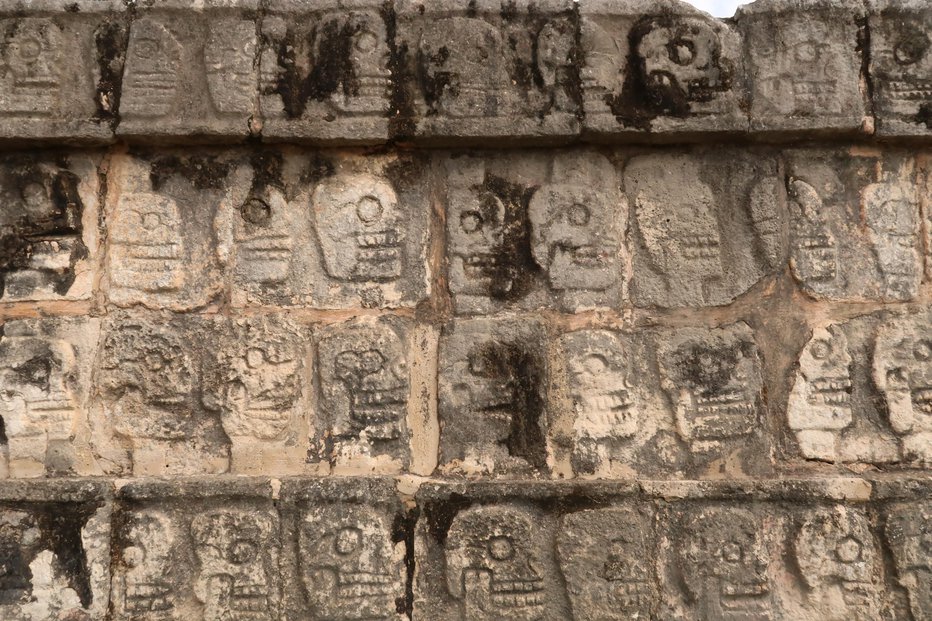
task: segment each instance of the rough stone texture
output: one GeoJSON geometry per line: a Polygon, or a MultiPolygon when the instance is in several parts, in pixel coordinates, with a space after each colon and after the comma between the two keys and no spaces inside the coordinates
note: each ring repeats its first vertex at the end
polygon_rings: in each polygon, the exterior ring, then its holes
{"type": "Polygon", "coordinates": [[[929,5],[917,0],[759,0],[730,19],[715,19],[674,0],[507,1],[256,0],[0,1],[0,621],[613,621],[926,621],[932,616],[932,157],[929,145],[929,5]]]}

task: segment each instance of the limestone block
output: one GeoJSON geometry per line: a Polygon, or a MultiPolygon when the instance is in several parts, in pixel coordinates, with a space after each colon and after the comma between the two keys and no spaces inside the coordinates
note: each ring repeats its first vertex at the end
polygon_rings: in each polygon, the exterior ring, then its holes
{"type": "Polygon", "coordinates": [[[799,454],[806,459],[836,462],[928,464],[932,458],[929,449],[932,430],[928,425],[927,404],[932,372],[926,350],[932,351],[924,335],[932,322],[927,311],[907,314],[876,314],[816,327],[809,342],[801,353],[787,409],[788,425],[797,438],[799,454]]]}
{"type": "Polygon", "coordinates": [[[34,621],[50,619],[104,619],[107,613],[110,582],[110,533],[111,507],[106,501],[107,493],[103,483],[61,481],[32,482],[27,483],[7,482],[0,484],[0,545],[3,549],[4,573],[0,585],[0,617],[10,621],[34,621]]]}
{"type": "Polygon", "coordinates": [[[870,74],[874,97],[874,110],[878,135],[925,136],[932,134],[932,43],[929,34],[932,30],[932,10],[926,2],[905,0],[878,0],[872,2],[869,19],[870,37],[870,74]]]}
{"type": "Polygon", "coordinates": [[[688,449],[691,468],[704,476],[715,476],[716,472],[731,472],[733,476],[742,472],[763,472],[769,469],[769,440],[764,429],[761,360],[751,329],[744,323],[709,329],[681,328],[658,335],[657,358],[662,388],[673,407],[676,433],[688,449]]]}
{"type": "Polygon", "coordinates": [[[445,160],[446,175],[447,249],[450,288],[457,313],[475,314],[506,308],[555,307],[572,312],[593,308],[618,308],[624,296],[627,259],[624,244],[627,210],[617,170],[607,156],[591,149],[548,154],[528,153],[517,155],[451,156],[445,160]]]}
{"type": "Polygon", "coordinates": [[[631,295],[635,305],[669,307],[722,305],[732,301],[767,275],[781,269],[786,256],[787,220],[784,191],[777,169],[777,160],[767,152],[749,151],[735,152],[718,150],[678,154],[657,153],[632,157],[624,165],[624,186],[632,214],[630,240],[633,268],[631,295]]]}
{"type": "Polygon", "coordinates": [[[104,322],[102,340],[95,367],[94,394],[89,415],[93,432],[94,448],[102,469],[109,474],[131,474],[137,476],[170,476],[224,473],[230,468],[230,443],[223,427],[224,417],[230,425],[229,413],[225,417],[213,407],[216,401],[210,398],[204,381],[206,364],[217,357],[214,349],[219,338],[215,325],[207,319],[158,313],[135,315],[113,312],[104,322]]]}
{"type": "Polygon", "coordinates": [[[407,518],[395,492],[393,480],[380,478],[341,478],[285,481],[282,488],[283,541],[288,542],[282,557],[282,572],[285,596],[284,620],[319,619],[341,621],[405,619],[406,597],[405,530],[398,527],[407,518]]]}
{"type": "Polygon", "coordinates": [[[259,0],[213,0],[195,7],[181,0],[168,0],[151,5],[139,5],[136,9],[130,29],[119,109],[120,120],[116,135],[128,138],[142,137],[177,136],[189,140],[219,138],[225,141],[244,139],[250,132],[250,122],[257,111],[257,69],[258,47],[255,15],[259,0]]]}
{"type": "Polygon", "coordinates": [[[872,130],[866,110],[865,93],[861,78],[862,58],[867,52],[866,9],[860,0],[769,0],[741,7],[736,16],[738,27],[744,37],[751,88],[750,116],[752,132],[831,132],[854,133],[861,129],[872,130]]]}
{"type": "Polygon", "coordinates": [[[120,95],[120,82],[126,45],[127,24],[125,6],[117,0],[82,0],[71,3],[43,0],[26,4],[13,0],[6,0],[0,4],[0,65],[0,140],[50,142],[63,139],[69,142],[99,143],[109,141],[120,95]]]}
{"type": "Polygon", "coordinates": [[[932,617],[932,579],[932,556],[929,551],[930,543],[932,539],[932,501],[916,499],[916,501],[892,504],[887,510],[886,517],[885,539],[894,559],[896,582],[907,590],[910,610],[914,619],[926,619],[932,617]]]}
{"type": "Polygon", "coordinates": [[[318,335],[317,354],[318,375],[316,384],[318,411],[312,458],[328,462],[336,468],[363,471],[400,471],[410,463],[410,437],[408,421],[415,409],[415,389],[418,380],[412,373],[414,350],[414,332],[410,321],[397,317],[386,316],[379,318],[364,318],[323,327],[318,335]]]}
{"type": "Polygon", "coordinates": [[[313,360],[309,330],[279,314],[217,320],[215,328],[221,336],[214,355],[205,365],[204,403],[210,411],[219,411],[221,424],[230,444],[230,471],[237,474],[270,475],[303,474],[306,461],[310,434],[311,393],[313,360]]]}
{"type": "Polygon", "coordinates": [[[556,539],[557,556],[570,601],[573,619],[597,619],[601,621],[623,621],[631,619],[649,619],[659,598],[651,554],[656,548],[653,510],[648,504],[631,504],[584,510],[566,514],[560,518],[556,539]]]}
{"type": "Polygon", "coordinates": [[[355,154],[331,155],[270,151],[232,161],[214,221],[218,257],[229,278],[233,306],[268,305],[331,308],[373,307],[386,308],[414,306],[429,294],[427,258],[430,224],[426,157],[417,154],[371,155],[355,154]]]}
{"type": "Polygon", "coordinates": [[[209,205],[220,201],[224,166],[216,157],[198,154],[152,153],[145,155],[117,155],[111,163],[108,178],[109,189],[105,215],[108,229],[106,278],[103,285],[112,304],[123,307],[136,305],[183,310],[205,305],[219,294],[221,284],[212,235],[212,211],[209,205]]]}
{"type": "Polygon", "coordinates": [[[100,158],[93,154],[71,153],[54,155],[15,153],[0,157],[0,195],[3,205],[0,209],[0,301],[86,299],[91,297],[99,261],[98,201],[99,183],[97,172],[100,158]]]}
{"type": "Polygon", "coordinates": [[[924,280],[929,281],[932,277],[932,153],[927,151],[918,153],[917,160],[917,180],[919,184],[919,204],[922,217],[922,229],[925,268],[924,273],[924,280]]]}
{"type": "Polygon", "coordinates": [[[584,329],[565,333],[554,342],[550,358],[551,369],[548,396],[551,443],[555,461],[561,461],[560,448],[569,444],[571,469],[576,475],[612,478],[633,478],[639,476],[670,476],[687,471],[689,464],[688,450],[676,433],[674,415],[664,396],[656,364],[656,337],[648,333],[629,333],[600,329],[584,329]]]}
{"type": "Polygon", "coordinates": [[[265,6],[261,25],[260,98],[263,137],[269,139],[307,140],[319,143],[359,144],[384,142],[388,139],[393,87],[393,63],[390,56],[395,40],[388,37],[394,26],[393,11],[384,4],[373,0],[331,0],[310,4],[293,0],[274,0],[265,6]]]}
{"type": "Polygon", "coordinates": [[[883,301],[904,301],[916,297],[923,273],[918,184],[915,163],[910,153],[897,151],[874,152],[810,150],[786,152],[786,184],[792,221],[790,266],[792,275],[808,295],[817,299],[844,300],[873,299],[883,301]]]}
{"type": "Polygon", "coordinates": [[[115,621],[161,621],[169,619],[248,619],[258,621],[277,621],[281,605],[279,562],[281,535],[278,516],[272,505],[270,485],[226,479],[214,479],[182,484],[166,482],[132,483],[120,489],[114,532],[112,610],[115,621]]]}
{"type": "Polygon", "coordinates": [[[8,320],[0,324],[0,421],[3,431],[0,458],[0,476],[17,478],[99,473],[90,450],[90,431],[86,414],[92,379],[91,375],[98,343],[100,325],[97,319],[80,317],[8,320]]]}
{"type": "Polygon", "coordinates": [[[741,36],[731,24],[712,18],[684,3],[669,0],[647,4],[635,1],[598,0],[580,6],[581,58],[580,69],[585,135],[599,138],[622,134],[646,133],[699,134],[718,132],[746,132],[748,127],[747,89],[741,36]]]}
{"type": "Polygon", "coordinates": [[[434,3],[421,0],[401,0],[395,4],[397,25],[396,42],[399,88],[395,113],[399,121],[393,133],[399,137],[415,136],[429,142],[476,140],[493,137],[546,142],[572,137],[579,132],[580,93],[576,65],[579,53],[576,35],[577,19],[572,3],[564,0],[548,0],[542,3],[487,0],[466,5],[453,2],[434,3]]]}
{"type": "Polygon", "coordinates": [[[500,319],[459,319],[445,326],[441,335],[439,349],[439,399],[438,414],[441,426],[440,449],[440,466],[443,471],[474,473],[527,474],[546,470],[546,405],[545,394],[547,378],[546,335],[544,324],[529,318],[504,318],[500,319]]]}

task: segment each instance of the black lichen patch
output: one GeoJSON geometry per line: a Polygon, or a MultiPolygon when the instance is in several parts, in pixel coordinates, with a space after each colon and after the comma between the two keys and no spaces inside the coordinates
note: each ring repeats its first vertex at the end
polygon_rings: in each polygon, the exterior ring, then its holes
{"type": "Polygon", "coordinates": [[[673,353],[672,365],[678,377],[686,384],[695,388],[702,397],[713,397],[727,392],[741,360],[754,355],[753,346],[750,342],[740,342],[732,345],[710,346],[700,343],[692,343],[684,345],[673,353]]]}
{"type": "Polygon", "coordinates": [[[250,156],[250,162],[253,172],[253,177],[251,187],[251,194],[264,194],[269,187],[284,190],[284,185],[282,173],[283,159],[281,152],[268,150],[254,151],[250,156]]]}
{"type": "Polygon", "coordinates": [[[196,188],[201,190],[222,188],[231,167],[231,163],[212,155],[204,156],[178,156],[173,155],[155,158],[150,165],[150,179],[153,190],[159,191],[171,177],[179,176],[187,180],[196,188]]]}
{"type": "Polygon", "coordinates": [[[429,54],[419,51],[417,57],[416,65],[417,81],[420,86],[427,108],[426,112],[427,116],[433,116],[439,114],[441,98],[446,97],[456,98],[459,94],[458,81],[459,77],[452,72],[441,70],[450,58],[452,52],[445,46],[441,46],[429,54]]]}
{"type": "Polygon", "coordinates": [[[334,175],[336,171],[332,160],[319,154],[314,154],[309,156],[307,164],[301,174],[301,180],[302,184],[312,187],[324,180],[334,175]]]}
{"type": "Polygon", "coordinates": [[[415,76],[409,63],[409,51],[407,45],[403,43],[399,45],[397,41],[397,21],[392,2],[386,1],[381,10],[382,17],[386,27],[386,36],[390,47],[389,67],[392,77],[392,87],[390,95],[389,118],[388,132],[391,139],[396,140],[403,140],[412,137],[415,133],[415,110],[414,99],[410,91],[415,81],[415,76]]]}
{"type": "Polygon", "coordinates": [[[423,512],[429,534],[436,543],[442,546],[446,541],[451,526],[458,513],[470,507],[474,503],[467,497],[457,493],[452,493],[448,498],[441,500],[432,500],[423,504],[423,512]]]}
{"type": "Polygon", "coordinates": [[[396,612],[411,618],[413,613],[414,594],[413,590],[415,570],[415,527],[420,514],[419,508],[415,507],[406,512],[397,514],[393,522],[392,535],[392,542],[397,543],[405,542],[405,561],[406,575],[404,596],[396,598],[396,612]]]}
{"type": "Polygon", "coordinates": [[[123,70],[128,39],[128,29],[125,23],[113,20],[105,22],[99,26],[95,33],[95,43],[99,77],[96,87],[96,102],[97,110],[94,118],[99,122],[109,122],[114,126],[119,122],[118,114],[122,83],[123,70]]]}
{"type": "Polygon", "coordinates": [[[917,124],[925,125],[926,129],[932,129],[932,103],[924,103],[920,105],[918,113],[915,115],[914,120],[917,124]]]}

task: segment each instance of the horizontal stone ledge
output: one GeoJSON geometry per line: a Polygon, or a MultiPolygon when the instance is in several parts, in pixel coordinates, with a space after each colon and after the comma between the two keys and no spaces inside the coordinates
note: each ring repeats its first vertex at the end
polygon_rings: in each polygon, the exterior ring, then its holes
{"type": "Polygon", "coordinates": [[[876,135],[885,138],[929,138],[932,134],[929,33],[932,11],[923,0],[820,1],[762,0],[740,10],[733,19],[715,19],[677,1],[593,0],[577,4],[567,0],[474,3],[358,0],[323,0],[311,4],[274,0],[233,0],[194,7],[180,2],[54,1],[35,3],[0,2],[0,23],[5,31],[4,77],[0,84],[0,144],[135,142],[238,142],[255,139],[335,145],[381,144],[388,142],[423,144],[553,144],[573,141],[690,140],[751,135],[764,140],[797,137],[876,135]]]}

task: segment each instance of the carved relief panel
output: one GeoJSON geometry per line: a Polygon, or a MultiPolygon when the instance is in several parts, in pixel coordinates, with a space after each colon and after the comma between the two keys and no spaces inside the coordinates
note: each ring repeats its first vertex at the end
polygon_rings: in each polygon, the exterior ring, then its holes
{"type": "Polygon", "coordinates": [[[634,156],[624,166],[624,185],[632,212],[631,245],[634,277],[631,286],[631,296],[635,304],[666,307],[723,305],[729,303],[767,275],[780,269],[786,255],[787,220],[784,193],[777,171],[777,161],[766,153],[715,153],[678,155],[660,154],[634,156]]]}
{"type": "Polygon", "coordinates": [[[546,469],[546,413],[545,390],[547,375],[544,325],[533,319],[474,319],[455,321],[447,325],[441,335],[439,351],[439,378],[440,462],[442,470],[487,473],[527,473],[546,469]]]}
{"type": "Polygon", "coordinates": [[[398,60],[405,73],[399,114],[405,123],[397,129],[400,134],[425,134],[434,137],[463,136],[571,135],[578,131],[577,113],[581,104],[574,70],[577,21],[570,2],[550,2],[544,7],[525,2],[511,3],[488,0],[458,9],[451,9],[416,0],[396,3],[398,27],[396,48],[404,51],[398,60]]]}
{"type": "Polygon", "coordinates": [[[549,157],[523,153],[520,158],[453,156],[447,160],[447,247],[450,287],[458,313],[479,313],[512,306],[531,308],[553,304],[570,311],[599,307],[619,307],[624,294],[627,257],[623,244],[627,210],[616,168],[606,156],[594,151],[573,151],[549,157]]]}
{"type": "Polygon", "coordinates": [[[244,0],[223,6],[215,6],[197,11],[180,11],[188,5],[172,2],[138,10],[130,27],[117,134],[129,136],[156,132],[165,135],[197,135],[228,134],[244,136],[250,134],[250,121],[256,111],[257,81],[255,66],[257,55],[256,26],[253,15],[258,5],[254,0],[244,0]]]}
{"type": "Polygon", "coordinates": [[[920,501],[915,503],[898,503],[890,506],[886,515],[885,539],[894,559],[894,571],[897,583],[906,589],[910,609],[915,620],[929,618],[932,613],[932,504],[928,501],[920,501]]]}
{"type": "Polygon", "coordinates": [[[868,20],[871,32],[870,49],[870,71],[876,107],[877,134],[898,135],[928,135],[932,128],[932,60],[932,39],[929,34],[932,29],[932,11],[918,3],[913,10],[904,5],[888,2],[879,4],[868,20]]]}
{"type": "Polygon", "coordinates": [[[410,323],[395,317],[384,317],[380,319],[361,319],[342,324],[335,324],[321,329],[317,349],[317,364],[318,414],[315,457],[336,466],[360,466],[365,463],[380,463],[382,467],[401,469],[409,463],[409,435],[407,422],[412,392],[412,380],[409,359],[412,355],[410,323]]]}
{"type": "Polygon", "coordinates": [[[720,20],[715,20],[683,5],[662,14],[643,14],[643,5],[637,3],[591,2],[581,9],[580,33],[582,49],[580,75],[586,130],[596,134],[612,134],[643,131],[687,131],[708,132],[746,129],[748,121],[745,102],[747,97],[740,34],[720,20]]]}
{"type": "Polygon", "coordinates": [[[874,299],[884,301],[910,300],[917,295],[923,272],[920,239],[919,191],[914,162],[908,153],[892,151],[854,156],[846,153],[792,151],[787,154],[787,187],[792,220],[790,265],[792,275],[807,294],[818,299],[874,299]]]}
{"type": "Polygon", "coordinates": [[[263,136],[274,138],[300,138],[323,142],[348,139],[355,143],[380,142],[388,139],[393,78],[390,54],[394,41],[389,39],[389,24],[394,24],[391,9],[371,0],[335,1],[316,3],[312,8],[292,0],[277,0],[268,6],[261,24],[262,43],[260,61],[260,104],[263,123],[263,136]]]}
{"type": "Polygon", "coordinates": [[[73,474],[90,475],[99,473],[89,448],[89,432],[86,408],[91,387],[91,373],[99,335],[99,320],[86,318],[8,320],[0,326],[0,418],[4,433],[0,469],[0,474],[15,478],[73,474]]]}
{"type": "Polygon", "coordinates": [[[0,215],[0,301],[90,298],[98,260],[98,157],[74,154],[52,156],[13,154],[0,159],[0,194],[4,206],[0,215]]]}
{"type": "Polygon", "coordinates": [[[94,449],[102,468],[107,474],[169,475],[216,474],[229,469],[229,444],[221,422],[220,412],[209,409],[205,402],[204,365],[215,357],[210,348],[218,337],[206,321],[196,318],[180,318],[159,314],[132,316],[120,313],[111,315],[106,322],[96,364],[94,385],[96,392],[90,413],[94,449]]]}
{"type": "Polygon", "coordinates": [[[0,136],[42,139],[61,137],[90,141],[103,141],[111,136],[123,62],[122,50],[125,46],[128,20],[122,2],[106,0],[101,2],[66,5],[48,3],[30,10],[26,16],[15,4],[6,5],[0,12],[0,105],[0,136]],[[69,10],[70,5],[78,7],[78,11],[69,10]]]}
{"type": "Polygon", "coordinates": [[[194,484],[185,488],[183,497],[166,483],[135,483],[121,489],[119,508],[115,521],[113,558],[114,562],[113,615],[120,621],[172,621],[186,619],[209,621],[272,621],[278,618],[281,600],[278,567],[280,544],[279,519],[268,498],[270,492],[252,483],[214,482],[210,486],[194,484]]]}

